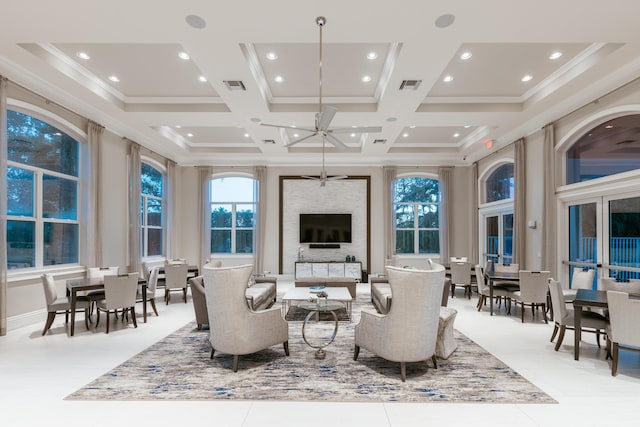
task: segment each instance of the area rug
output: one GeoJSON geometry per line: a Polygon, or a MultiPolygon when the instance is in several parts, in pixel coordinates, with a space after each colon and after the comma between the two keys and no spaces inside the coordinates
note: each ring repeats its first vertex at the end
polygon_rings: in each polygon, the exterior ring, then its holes
{"type": "MultiPolygon", "coordinates": [[[[408,363],[406,383],[400,380],[400,364],[387,361],[362,348],[357,362],[353,360],[354,328],[358,320],[361,306],[371,302],[359,298],[353,309],[354,322],[339,322],[339,330],[335,341],[326,347],[327,355],[324,360],[314,359],[314,350],[305,343],[301,335],[302,321],[289,321],[289,335],[290,357],[285,356],[282,345],[277,345],[254,354],[240,357],[238,373],[232,372],[232,355],[217,354],[211,361],[208,331],[198,331],[194,322],[190,323],[68,396],[68,400],[217,400],[221,399],[287,401],[398,402],[463,402],[512,403],[557,403],[552,398],[460,332],[454,331],[458,349],[446,360],[438,359],[438,366],[435,370],[430,362],[408,363]]],[[[320,321],[306,326],[307,340],[321,342],[333,333],[334,322],[320,321]]]]}

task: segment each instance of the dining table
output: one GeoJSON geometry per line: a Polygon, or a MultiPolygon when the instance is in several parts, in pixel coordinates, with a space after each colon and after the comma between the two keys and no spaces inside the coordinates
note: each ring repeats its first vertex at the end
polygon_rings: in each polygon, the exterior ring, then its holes
{"type": "MultiPolygon", "coordinates": [[[[77,298],[78,292],[100,290],[104,290],[104,278],[82,278],[78,279],[70,279],[66,281],[67,294],[70,298],[71,304],[70,311],[71,309],[71,317],[70,336],[74,336],[75,324],[75,317],[77,298]]],[[[138,278],[138,284],[142,287],[143,309],[143,320],[145,324],[147,320],[147,281],[143,278],[138,278]]]]}
{"type": "Polygon", "coordinates": [[[581,323],[583,307],[589,307],[608,308],[607,292],[603,290],[583,289],[578,289],[574,301],[573,299],[574,313],[574,359],[579,360],[580,345],[581,337],[581,323]]]}
{"type": "Polygon", "coordinates": [[[489,293],[490,315],[493,316],[494,289],[495,282],[500,281],[506,281],[513,282],[514,285],[517,286],[519,282],[519,272],[508,272],[492,271],[494,272],[486,271],[485,274],[489,288],[489,293]]]}

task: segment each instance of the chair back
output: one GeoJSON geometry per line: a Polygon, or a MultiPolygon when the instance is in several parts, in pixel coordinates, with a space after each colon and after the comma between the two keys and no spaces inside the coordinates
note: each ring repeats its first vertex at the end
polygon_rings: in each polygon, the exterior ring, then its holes
{"type": "Polygon", "coordinates": [[[477,264],[475,266],[475,272],[478,289],[478,293],[481,294],[489,295],[489,290],[490,290],[488,285],[482,268],[481,265],[477,264]]]}
{"type": "Polygon", "coordinates": [[[107,310],[112,310],[120,308],[127,308],[135,306],[136,302],[136,296],[139,273],[135,272],[124,275],[108,275],[104,276],[105,297],[105,305],[107,310]]]}
{"type": "Polygon", "coordinates": [[[548,284],[549,291],[554,312],[554,319],[558,324],[563,325],[565,324],[565,320],[567,317],[568,312],[564,298],[562,287],[560,282],[552,279],[550,279],[548,284]]]}
{"type": "Polygon", "coordinates": [[[537,271],[519,270],[519,279],[520,293],[522,301],[529,303],[535,303],[542,304],[547,302],[548,282],[551,277],[550,271],[537,271]]]}
{"type": "Polygon", "coordinates": [[[471,274],[472,264],[468,262],[454,262],[450,264],[451,272],[451,282],[454,284],[460,284],[469,285],[471,282],[471,274]]]}
{"type": "Polygon", "coordinates": [[[41,276],[45,297],[47,307],[48,306],[54,303],[57,299],[57,291],[55,281],[51,274],[46,273],[41,276]]]}
{"type": "Polygon", "coordinates": [[[149,278],[147,282],[147,294],[153,297],[156,291],[157,287],[159,268],[160,267],[156,267],[151,270],[151,271],[149,275],[149,278]]]}
{"type": "Polygon", "coordinates": [[[611,291],[607,291],[608,306],[610,322],[611,341],[636,347],[640,347],[640,328],[637,327],[640,325],[640,300],[636,299],[629,299],[629,293],[611,291]]]}
{"type": "Polygon", "coordinates": [[[636,279],[631,279],[627,282],[618,281],[614,278],[601,278],[601,286],[602,290],[609,291],[623,292],[627,293],[636,294],[640,294],[640,280],[636,279]]]}
{"type": "Polygon", "coordinates": [[[165,261],[165,265],[182,264],[187,264],[187,263],[186,259],[178,258],[176,259],[166,259],[165,261]]]}
{"type": "Polygon", "coordinates": [[[574,268],[571,283],[571,289],[592,289],[595,270],[589,269],[584,270],[582,269],[574,268]]]}
{"type": "Polygon", "coordinates": [[[167,289],[178,288],[185,288],[187,285],[187,281],[188,267],[186,263],[180,264],[168,264],[164,266],[165,274],[165,286],[167,289]]]}
{"type": "Polygon", "coordinates": [[[88,268],[86,274],[88,279],[93,279],[95,278],[100,279],[104,279],[104,275],[118,275],[118,270],[119,270],[117,266],[113,267],[92,267],[88,268]]]}
{"type": "Polygon", "coordinates": [[[450,261],[451,263],[456,262],[466,262],[468,261],[468,257],[450,257],[450,261]]]}
{"type": "Polygon", "coordinates": [[[518,273],[519,271],[519,264],[515,263],[509,264],[508,265],[497,263],[495,264],[494,265],[494,271],[502,273],[506,272],[511,273],[518,273]]]}

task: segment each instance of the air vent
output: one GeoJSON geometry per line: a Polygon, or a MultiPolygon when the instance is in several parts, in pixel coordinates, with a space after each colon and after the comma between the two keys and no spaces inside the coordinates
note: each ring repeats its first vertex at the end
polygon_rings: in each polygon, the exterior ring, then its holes
{"type": "Polygon", "coordinates": [[[374,139],[373,144],[385,144],[387,141],[387,139],[374,139]]]}
{"type": "Polygon", "coordinates": [[[262,139],[263,143],[268,144],[275,144],[275,140],[271,139],[262,139]]]}
{"type": "Polygon", "coordinates": [[[223,81],[229,90],[238,90],[245,91],[246,89],[242,81],[238,80],[227,80],[223,81]]]}
{"type": "Polygon", "coordinates": [[[422,81],[423,80],[403,80],[400,86],[400,90],[411,90],[409,89],[415,90],[419,87],[422,81]]]}

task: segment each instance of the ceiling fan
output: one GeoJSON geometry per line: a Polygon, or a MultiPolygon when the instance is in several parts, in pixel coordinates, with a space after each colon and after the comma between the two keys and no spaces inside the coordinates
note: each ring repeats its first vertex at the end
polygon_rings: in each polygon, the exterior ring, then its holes
{"type": "Polygon", "coordinates": [[[318,113],[315,116],[315,126],[313,129],[309,128],[301,128],[293,126],[267,124],[263,123],[262,126],[266,126],[310,132],[309,134],[286,144],[285,147],[289,147],[316,136],[321,136],[323,140],[323,168],[322,172],[325,176],[326,181],[326,173],[324,169],[324,150],[325,140],[327,140],[337,148],[342,149],[348,148],[344,143],[334,136],[334,134],[349,133],[365,133],[382,132],[382,127],[337,128],[329,129],[330,124],[337,111],[334,107],[323,105],[322,98],[322,54],[323,50],[322,35],[322,31],[323,27],[326,23],[326,18],[322,16],[316,17],[316,23],[319,28],[319,103],[318,113]]]}

